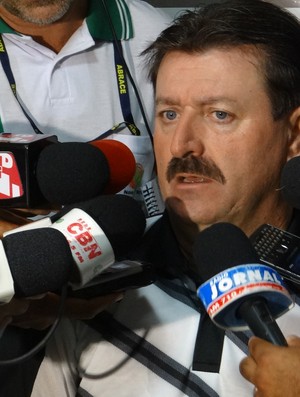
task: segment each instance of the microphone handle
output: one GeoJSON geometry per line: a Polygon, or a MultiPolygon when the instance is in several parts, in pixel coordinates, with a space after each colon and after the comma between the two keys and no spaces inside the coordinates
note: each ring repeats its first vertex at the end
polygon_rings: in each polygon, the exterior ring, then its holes
{"type": "Polygon", "coordinates": [[[264,298],[256,296],[246,300],[239,307],[238,311],[238,315],[244,319],[255,336],[257,336],[265,340],[270,342],[275,345],[283,346],[287,346],[286,340],[279,327],[272,315],[268,307],[267,302],[264,298]]]}

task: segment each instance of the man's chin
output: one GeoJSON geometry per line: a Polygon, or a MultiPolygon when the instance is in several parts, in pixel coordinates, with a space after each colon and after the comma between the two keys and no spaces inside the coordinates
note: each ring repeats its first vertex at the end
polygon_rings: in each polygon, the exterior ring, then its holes
{"type": "Polygon", "coordinates": [[[218,221],[215,213],[212,213],[211,209],[204,207],[200,209],[199,203],[190,203],[184,202],[176,197],[171,197],[166,200],[166,207],[173,217],[179,218],[182,222],[187,223],[191,223],[199,225],[210,225],[218,221]]]}

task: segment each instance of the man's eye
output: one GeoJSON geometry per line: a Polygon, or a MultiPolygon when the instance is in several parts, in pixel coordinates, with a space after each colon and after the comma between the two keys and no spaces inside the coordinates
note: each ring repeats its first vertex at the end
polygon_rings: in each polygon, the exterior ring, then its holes
{"type": "Polygon", "coordinates": [[[223,111],[216,111],[215,113],[216,117],[220,120],[223,120],[227,118],[228,117],[228,113],[223,111]]]}
{"type": "Polygon", "coordinates": [[[169,120],[174,120],[176,118],[177,114],[175,111],[173,111],[169,110],[171,111],[166,111],[165,113],[165,117],[169,120]]]}

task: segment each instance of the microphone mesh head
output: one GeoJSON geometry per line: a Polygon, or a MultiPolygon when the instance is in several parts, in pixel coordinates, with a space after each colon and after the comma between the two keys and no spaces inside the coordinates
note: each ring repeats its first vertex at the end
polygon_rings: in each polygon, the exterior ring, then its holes
{"type": "Polygon", "coordinates": [[[114,252],[116,259],[121,259],[123,255],[129,252],[140,240],[144,232],[146,223],[144,213],[139,203],[129,196],[121,194],[117,194],[115,195],[107,195],[99,196],[87,201],[69,206],[64,207],[63,210],[56,214],[55,219],[59,218],[74,208],[78,208],[90,215],[101,228],[109,240],[114,252]]]}
{"type": "Polygon", "coordinates": [[[263,303],[259,307],[264,307],[265,301],[271,315],[275,318],[286,311],[292,302],[281,282],[280,277],[275,270],[270,271],[258,260],[257,255],[249,240],[242,230],[230,223],[220,223],[212,226],[200,233],[195,244],[194,255],[198,270],[204,281],[198,290],[198,295],[209,315],[217,325],[223,328],[229,328],[235,331],[239,331],[251,328],[258,336],[262,337],[262,330],[267,331],[265,327],[260,328],[266,318],[265,313],[258,311],[254,322],[252,315],[248,316],[249,310],[253,303],[253,299],[263,303]],[[247,307],[244,311],[246,301],[247,307]]]}
{"type": "Polygon", "coordinates": [[[216,223],[198,234],[194,244],[193,253],[197,272],[204,282],[219,273],[229,268],[240,265],[254,263],[260,263],[257,254],[250,241],[243,231],[235,225],[228,223],[216,223]]]}
{"type": "Polygon", "coordinates": [[[69,280],[73,264],[73,260],[69,245],[62,233],[55,229],[51,228],[39,228],[20,232],[8,235],[2,240],[6,255],[14,282],[15,294],[18,297],[27,297],[32,296],[50,291],[54,291],[58,290],[69,280]]]}
{"type": "Polygon", "coordinates": [[[103,153],[95,147],[87,143],[77,142],[67,142],[50,145],[42,150],[38,159],[36,169],[36,176],[41,193],[49,203],[62,205],[75,203],[79,201],[87,200],[102,193],[108,183],[110,174],[109,167],[107,160],[103,153]]]}
{"type": "Polygon", "coordinates": [[[291,206],[295,208],[300,209],[300,155],[291,159],[287,162],[283,168],[281,176],[281,192],[284,198],[291,206]]]}
{"type": "Polygon", "coordinates": [[[109,182],[105,189],[105,194],[111,194],[120,192],[123,189],[131,182],[135,174],[136,168],[136,163],[135,158],[133,154],[129,148],[124,144],[116,140],[110,139],[103,139],[90,142],[93,145],[100,149],[106,157],[108,162],[110,171],[110,175],[109,182]]]}

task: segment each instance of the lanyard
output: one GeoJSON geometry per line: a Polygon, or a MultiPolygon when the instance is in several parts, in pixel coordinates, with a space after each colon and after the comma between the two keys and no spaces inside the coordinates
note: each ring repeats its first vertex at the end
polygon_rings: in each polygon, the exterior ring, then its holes
{"type": "Polygon", "coordinates": [[[135,124],[134,121],[131,110],[129,93],[127,79],[126,74],[126,70],[125,61],[123,56],[121,42],[116,40],[113,41],[115,70],[118,87],[119,98],[124,120],[124,121],[115,125],[110,129],[99,136],[94,140],[105,138],[112,134],[120,131],[126,127],[130,130],[131,134],[137,136],[141,135],[139,130],[135,124]]]}
{"type": "Polygon", "coordinates": [[[35,124],[22,105],[17,95],[16,85],[13,74],[11,68],[9,59],[3,39],[1,33],[0,36],[0,61],[3,67],[3,69],[6,75],[12,91],[24,114],[30,123],[34,131],[38,134],[42,134],[42,133],[35,124]]]}
{"type": "MultiPolygon", "coordinates": [[[[130,130],[131,134],[136,136],[140,135],[140,131],[136,126],[134,122],[131,110],[130,101],[124,63],[124,59],[122,55],[122,50],[121,43],[113,41],[114,49],[115,70],[118,84],[118,90],[120,103],[124,119],[125,120],[115,125],[107,131],[99,135],[98,139],[102,139],[107,137],[112,134],[120,131],[126,127],[130,130]]],[[[0,61],[6,76],[10,85],[11,90],[24,114],[30,123],[36,134],[43,134],[26,111],[18,97],[16,83],[12,71],[9,58],[2,35],[0,33],[0,61]]]]}
{"type": "Polygon", "coordinates": [[[113,41],[114,49],[115,68],[118,85],[118,89],[120,101],[124,119],[129,129],[133,135],[140,135],[139,131],[135,125],[131,111],[128,85],[125,71],[124,58],[122,54],[122,47],[120,41],[113,41]]]}

